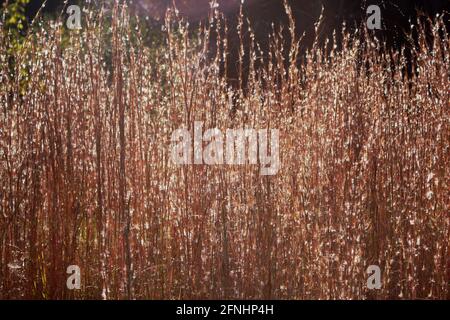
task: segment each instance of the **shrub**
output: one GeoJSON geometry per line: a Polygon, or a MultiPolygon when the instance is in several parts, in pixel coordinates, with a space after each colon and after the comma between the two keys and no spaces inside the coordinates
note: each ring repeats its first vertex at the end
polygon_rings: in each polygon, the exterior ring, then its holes
{"type": "MultiPolygon", "coordinates": [[[[412,47],[413,73],[407,72],[404,50],[388,50],[368,32],[342,33],[342,50],[337,50],[332,39],[323,47],[316,45],[300,58],[297,39],[292,29],[289,61],[284,61],[282,33],[273,30],[269,52],[261,53],[256,42],[250,44],[247,86],[230,87],[219,71],[228,63],[225,21],[217,11],[210,13],[213,23],[200,27],[196,36],[190,36],[185,22],[172,10],[167,12],[163,44],[156,47],[146,46],[140,29],[130,25],[126,8],[115,4],[109,17],[100,11],[92,11],[83,30],[70,32],[64,41],[64,23],[57,21],[36,31],[27,44],[29,50],[15,57],[16,64],[25,64],[30,73],[27,90],[23,93],[17,84],[20,74],[10,75],[7,69],[7,35],[0,33],[0,298],[105,298],[109,299],[240,298],[320,299],[401,298],[448,299],[450,222],[448,218],[449,138],[449,42],[443,19],[417,23],[417,45],[412,47]],[[176,166],[170,162],[170,135],[183,124],[190,129],[196,119],[211,128],[279,128],[281,169],[276,176],[260,176],[258,166],[176,166]],[[366,290],[367,266],[377,264],[383,272],[383,288],[375,292],[366,290]],[[70,291],[66,288],[66,267],[79,264],[82,274],[82,290],[70,291]],[[217,34],[217,51],[209,48],[211,33],[217,34]]],[[[241,34],[251,29],[242,17],[241,34]]]]}

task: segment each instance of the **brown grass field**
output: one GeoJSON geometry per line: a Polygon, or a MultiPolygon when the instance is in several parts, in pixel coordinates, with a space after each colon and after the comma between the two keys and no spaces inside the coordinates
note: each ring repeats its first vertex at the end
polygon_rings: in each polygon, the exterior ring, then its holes
{"type": "MultiPolygon", "coordinates": [[[[168,11],[161,44],[149,46],[125,8],[116,6],[109,16],[93,10],[80,31],[68,31],[62,21],[38,22],[21,50],[11,53],[6,32],[0,32],[0,299],[450,299],[449,282],[450,275],[449,160],[450,44],[443,17],[416,23],[410,60],[402,50],[387,48],[366,29],[342,31],[342,48],[337,49],[333,40],[321,44],[317,42],[303,55],[299,51],[301,40],[291,28],[289,40],[276,30],[269,36],[270,51],[261,53],[257,43],[249,43],[250,50],[240,50],[240,78],[249,77],[245,84],[230,86],[222,72],[228,61],[225,22],[217,11],[211,13],[211,24],[199,27],[194,36],[174,11],[168,11]],[[203,121],[208,128],[277,128],[280,132],[281,170],[274,176],[260,176],[258,166],[248,164],[240,166],[175,165],[170,161],[171,133],[183,125],[191,128],[194,121],[203,121]],[[381,290],[366,289],[368,265],[379,265],[383,274],[381,290]],[[82,286],[80,290],[66,289],[67,266],[80,265],[82,286]],[[209,45],[213,37],[216,44],[217,51],[209,45]],[[409,60],[414,72],[406,72],[409,60]]],[[[243,17],[239,37],[252,32],[243,17]]]]}

